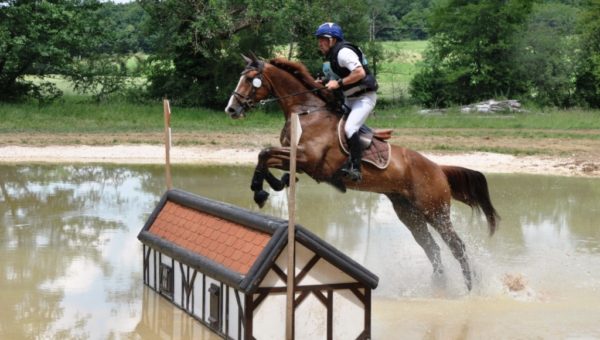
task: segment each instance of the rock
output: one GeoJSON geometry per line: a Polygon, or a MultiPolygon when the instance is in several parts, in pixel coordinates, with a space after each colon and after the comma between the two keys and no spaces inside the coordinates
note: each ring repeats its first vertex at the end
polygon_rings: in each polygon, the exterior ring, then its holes
{"type": "Polygon", "coordinates": [[[516,100],[503,100],[499,101],[491,99],[486,101],[464,106],[461,107],[461,112],[466,113],[486,113],[509,112],[522,112],[526,111],[521,108],[521,104],[516,100]]]}

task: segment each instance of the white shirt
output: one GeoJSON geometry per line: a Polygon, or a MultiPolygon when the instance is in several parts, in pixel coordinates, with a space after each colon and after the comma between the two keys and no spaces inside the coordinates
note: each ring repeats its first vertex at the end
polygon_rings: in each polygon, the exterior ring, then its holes
{"type": "Polygon", "coordinates": [[[339,52],[337,57],[338,63],[341,67],[346,68],[351,72],[358,67],[363,66],[359,59],[359,57],[351,48],[343,47],[339,52]]]}

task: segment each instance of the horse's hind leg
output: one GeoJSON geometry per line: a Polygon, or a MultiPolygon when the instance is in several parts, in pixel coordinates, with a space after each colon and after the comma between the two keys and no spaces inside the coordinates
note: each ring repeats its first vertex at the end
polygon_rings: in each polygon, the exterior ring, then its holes
{"type": "Polygon", "coordinates": [[[432,226],[436,229],[444,241],[450,249],[453,255],[460,264],[466,285],[469,291],[472,289],[472,276],[465,245],[458,235],[455,231],[450,220],[449,212],[445,211],[442,215],[437,217],[434,221],[431,221],[432,226]]]}
{"type": "Polygon", "coordinates": [[[393,205],[394,210],[399,218],[407,227],[412,234],[417,243],[422,247],[432,265],[434,277],[440,277],[443,273],[443,269],[439,247],[433,238],[427,227],[427,224],[422,213],[407,200],[398,195],[387,195],[393,205]]]}

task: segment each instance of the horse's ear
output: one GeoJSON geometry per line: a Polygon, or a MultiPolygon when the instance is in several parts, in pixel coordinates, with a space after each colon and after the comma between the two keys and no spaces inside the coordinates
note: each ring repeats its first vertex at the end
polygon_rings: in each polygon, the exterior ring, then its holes
{"type": "Polygon", "coordinates": [[[248,65],[252,63],[253,60],[247,56],[243,54],[241,55],[242,57],[248,65]]]}
{"type": "Polygon", "coordinates": [[[254,52],[250,51],[249,53],[250,55],[250,59],[251,57],[252,61],[259,61],[259,59],[254,52]]]}

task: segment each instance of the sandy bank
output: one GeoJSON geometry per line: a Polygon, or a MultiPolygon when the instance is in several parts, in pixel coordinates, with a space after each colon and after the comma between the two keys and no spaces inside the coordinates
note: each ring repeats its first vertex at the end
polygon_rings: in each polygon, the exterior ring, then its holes
{"type": "MultiPolygon", "coordinates": [[[[158,145],[127,145],[105,146],[82,146],[49,146],[39,147],[17,146],[0,146],[0,162],[12,164],[19,163],[107,163],[130,164],[164,164],[165,152],[163,147],[158,145]]],[[[573,176],[600,177],[600,169],[597,164],[593,163],[578,161],[565,157],[533,156],[515,156],[495,153],[473,152],[474,153],[453,154],[423,153],[430,159],[440,164],[464,166],[487,173],[516,173],[573,176]]],[[[174,147],[171,152],[171,160],[173,164],[226,165],[253,165],[257,159],[258,149],[223,148],[195,146],[193,147],[174,147]]]]}

